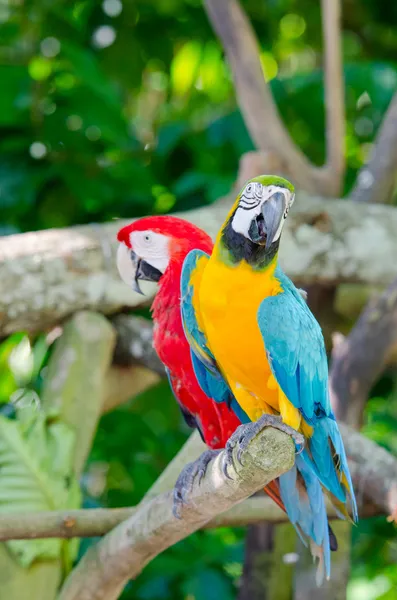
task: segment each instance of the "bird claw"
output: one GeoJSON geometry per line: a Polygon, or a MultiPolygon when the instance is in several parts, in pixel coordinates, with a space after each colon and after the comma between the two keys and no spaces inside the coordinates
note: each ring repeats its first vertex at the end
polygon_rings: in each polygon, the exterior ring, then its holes
{"type": "Polygon", "coordinates": [[[187,504],[188,500],[188,496],[191,492],[196,478],[198,478],[198,483],[200,483],[204,476],[208,465],[214,457],[219,454],[220,450],[206,450],[196,461],[187,464],[181,472],[175,484],[173,498],[173,515],[180,520],[181,516],[181,511],[184,504],[187,504]]]}
{"type": "Polygon", "coordinates": [[[285,424],[280,417],[275,415],[265,414],[257,421],[244,425],[240,425],[235,431],[229,439],[225,447],[225,451],[222,469],[226,477],[231,479],[228,470],[229,465],[234,465],[233,458],[233,451],[238,446],[236,459],[242,466],[242,456],[247,449],[251,441],[266,427],[272,427],[284,432],[292,437],[296,446],[296,453],[299,454],[303,451],[305,443],[303,435],[291,427],[285,424]]]}
{"type": "Polygon", "coordinates": [[[237,459],[242,465],[241,460],[240,444],[244,437],[244,432],[249,425],[240,425],[229,438],[225,446],[224,455],[222,466],[222,470],[224,474],[229,480],[233,478],[229,475],[228,468],[230,466],[234,466],[233,452],[236,447],[239,446],[239,449],[237,453],[237,459]]]}

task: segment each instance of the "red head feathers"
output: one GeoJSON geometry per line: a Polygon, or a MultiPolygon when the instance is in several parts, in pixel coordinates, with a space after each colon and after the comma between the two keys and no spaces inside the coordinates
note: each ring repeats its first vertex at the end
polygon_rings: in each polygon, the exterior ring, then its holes
{"type": "Polygon", "coordinates": [[[141,218],[122,228],[118,233],[117,238],[119,242],[123,242],[127,247],[131,248],[131,233],[139,231],[151,231],[168,237],[172,240],[177,240],[183,243],[185,248],[187,243],[192,249],[198,248],[210,253],[212,249],[213,244],[210,237],[201,229],[189,222],[177,217],[169,216],[150,216],[141,218]]]}

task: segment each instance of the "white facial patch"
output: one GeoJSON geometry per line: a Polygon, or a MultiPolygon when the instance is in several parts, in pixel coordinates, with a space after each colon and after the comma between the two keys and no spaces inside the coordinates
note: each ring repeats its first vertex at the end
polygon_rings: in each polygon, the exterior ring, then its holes
{"type": "Polygon", "coordinates": [[[118,247],[116,261],[117,266],[121,279],[130,287],[134,284],[137,265],[136,262],[141,259],[156,268],[163,274],[169,264],[169,238],[161,234],[148,230],[149,231],[137,231],[132,233],[130,237],[131,248],[127,247],[124,243],[120,243],[118,247]],[[131,257],[131,250],[136,254],[136,261],[134,262],[131,257]]]}
{"type": "Polygon", "coordinates": [[[285,210],[284,217],[281,221],[278,229],[272,241],[276,240],[280,237],[284,221],[294,200],[294,195],[288,189],[274,185],[264,186],[258,182],[250,182],[242,192],[238,206],[231,223],[231,225],[234,231],[241,234],[245,237],[249,238],[249,231],[252,220],[261,213],[263,204],[277,192],[281,193],[285,199],[285,210]]]}
{"type": "Polygon", "coordinates": [[[169,263],[170,258],[169,253],[169,237],[149,230],[145,231],[133,231],[130,236],[131,248],[136,254],[140,258],[159,270],[163,274],[169,263]]]}

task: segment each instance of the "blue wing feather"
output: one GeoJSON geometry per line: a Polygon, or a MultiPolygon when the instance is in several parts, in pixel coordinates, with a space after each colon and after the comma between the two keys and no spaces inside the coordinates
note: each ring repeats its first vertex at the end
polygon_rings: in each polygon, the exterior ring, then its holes
{"type": "Polygon", "coordinates": [[[183,264],[181,276],[181,313],[184,332],[193,352],[205,367],[216,375],[218,371],[216,367],[215,359],[208,346],[205,334],[199,327],[193,303],[193,298],[194,288],[191,282],[192,276],[199,265],[199,261],[203,260],[207,261],[209,257],[205,252],[196,249],[188,253],[183,264]]]}
{"type": "Polygon", "coordinates": [[[261,304],[258,313],[258,324],[262,335],[272,371],[281,388],[293,405],[300,410],[305,420],[311,424],[316,420],[316,413],[320,410],[326,415],[330,415],[331,411],[328,390],[328,368],[322,332],[316,320],[292,283],[278,272],[284,291],[278,295],[265,298],[261,304]]]}
{"type": "Polygon", "coordinates": [[[226,402],[241,423],[249,423],[250,419],[235,399],[227,383],[218,368],[214,357],[208,346],[205,334],[200,328],[197,320],[193,303],[193,296],[194,290],[191,279],[200,259],[208,260],[208,256],[204,251],[194,250],[187,255],[183,264],[181,279],[181,312],[184,331],[191,348],[191,355],[194,372],[200,386],[206,395],[217,402],[226,402]]]}
{"type": "Polygon", "coordinates": [[[328,388],[328,366],[323,336],[319,325],[292,282],[282,273],[281,269],[277,269],[276,275],[279,279],[283,289],[279,295],[266,298],[261,304],[258,313],[258,322],[272,371],[279,385],[289,400],[301,413],[305,421],[313,427],[313,434],[308,443],[310,452],[306,450],[302,453],[302,459],[316,474],[324,486],[342,502],[346,502],[346,491],[350,495],[353,513],[353,518],[357,518],[357,508],[343,444],[338,427],[331,409],[328,388]],[[348,490],[341,480],[341,474],[346,476],[348,490]]]}
{"type": "Polygon", "coordinates": [[[210,371],[201,360],[191,351],[192,362],[195,375],[202,389],[207,396],[218,402],[226,402],[230,404],[230,400],[231,392],[220,373],[214,373],[213,368],[210,371]]]}

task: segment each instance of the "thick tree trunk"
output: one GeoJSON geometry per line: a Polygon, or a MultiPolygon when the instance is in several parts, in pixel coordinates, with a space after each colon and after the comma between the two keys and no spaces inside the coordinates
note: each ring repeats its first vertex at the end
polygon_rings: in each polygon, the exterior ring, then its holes
{"type": "Polygon", "coordinates": [[[246,540],[245,561],[238,600],[290,600],[292,596],[293,584],[293,562],[289,559],[294,557],[296,533],[290,523],[276,525],[271,523],[259,523],[248,528],[246,540]]]}
{"type": "Polygon", "coordinates": [[[351,527],[349,523],[339,521],[332,524],[332,527],[337,537],[339,546],[338,551],[332,553],[332,572],[330,580],[324,582],[320,589],[317,587],[315,579],[316,567],[313,563],[312,557],[299,539],[297,543],[297,552],[299,555],[299,560],[295,575],[295,592],[292,600],[346,600],[347,583],[349,579],[350,569],[351,527]]]}
{"type": "Polygon", "coordinates": [[[274,546],[274,533],[275,527],[273,524],[265,522],[249,526],[247,529],[245,549],[245,558],[240,590],[238,600],[271,600],[268,587],[272,566],[272,557],[274,546]]]}

